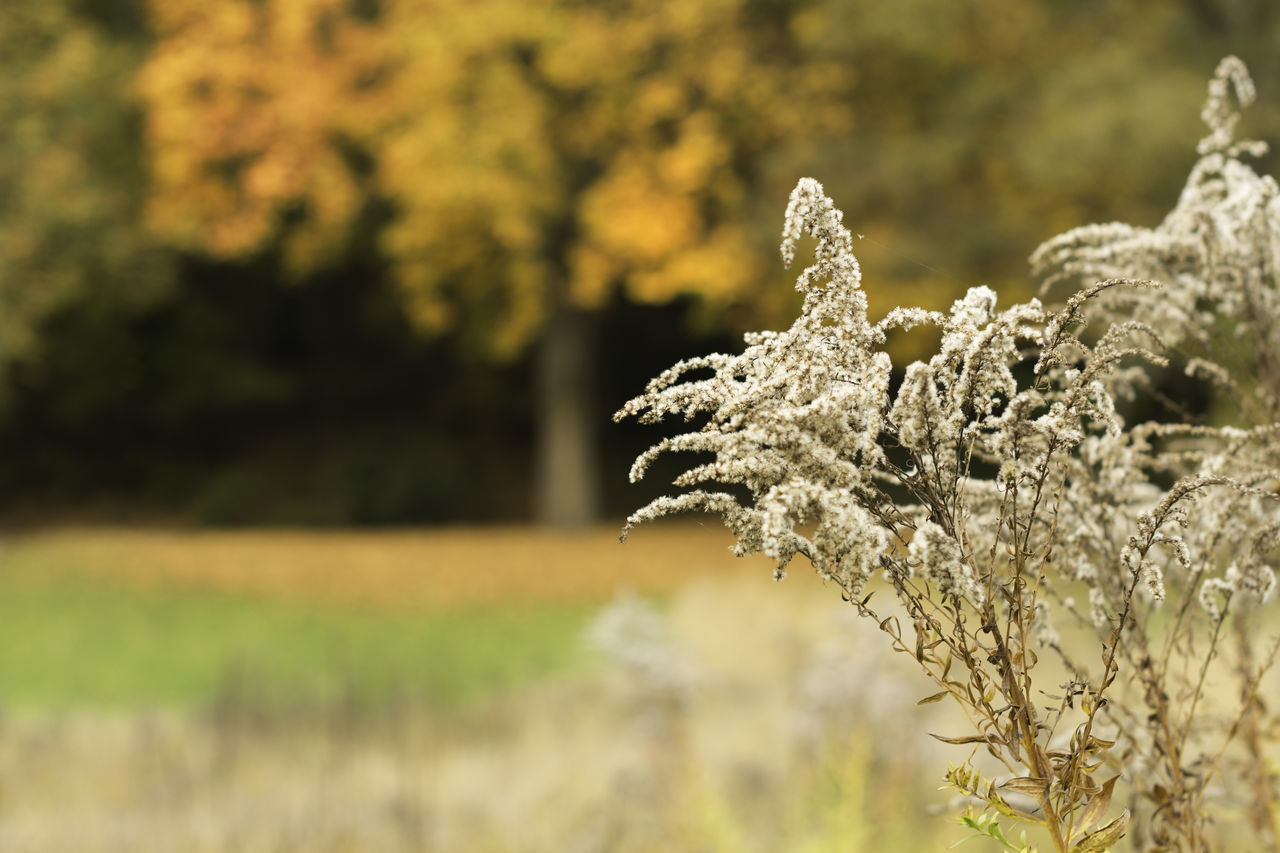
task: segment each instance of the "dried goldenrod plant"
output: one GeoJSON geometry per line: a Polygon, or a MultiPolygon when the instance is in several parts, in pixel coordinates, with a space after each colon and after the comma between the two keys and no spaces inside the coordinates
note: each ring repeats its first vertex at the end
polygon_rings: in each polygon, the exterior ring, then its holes
{"type": "Polygon", "coordinates": [[[1261,145],[1233,142],[1234,126],[1254,92],[1243,63],[1232,57],[1219,64],[1202,114],[1210,129],[1182,197],[1163,224],[1151,230],[1118,224],[1082,227],[1047,242],[1032,257],[1049,295],[1069,283],[1082,287],[1054,309],[1036,300],[1002,309],[993,290],[974,287],[946,313],[901,307],[872,322],[850,233],[819,182],[803,178],[790,196],[780,251],[789,266],[803,235],[816,238],[815,260],[797,277],[803,311],[787,331],[748,334],[743,353],[687,359],[659,376],[615,417],[702,419],[696,428],[661,442],[635,460],[633,481],[668,450],[707,454],[674,481],[685,491],[658,499],[631,516],[626,527],[681,510],[716,511],[736,537],[735,553],[772,557],[777,579],[802,555],[934,683],[924,702],[950,700],[966,715],[970,731],[938,738],[970,749],[946,774],[947,783],[980,809],[961,818],[974,833],[1012,850],[1033,849],[1004,835],[1000,820],[1017,822],[1062,853],[1099,853],[1127,836],[1134,849],[1204,851],[1242,809],[1256,848],[1278,850],[1271,814],[1277,801],[1268,765],[1269,717],[1260,686],[1277,646],[1258,647],[1258,605],[1273,594],[1280,527],[1280,189],[1245,162],[1261,145]],[[1127,425],[1116,401],[1175,403],[1155,380],[1175,366],[1225,389],[1211,423],[1187,418],[1127,425]],[[941,330],[937,354],[897,370],[884,348],[890,332],[924,325],[941,330]]]}

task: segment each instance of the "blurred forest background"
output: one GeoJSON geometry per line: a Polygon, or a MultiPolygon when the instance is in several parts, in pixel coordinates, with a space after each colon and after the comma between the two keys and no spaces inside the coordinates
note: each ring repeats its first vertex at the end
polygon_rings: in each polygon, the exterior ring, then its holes
{"type": "Polygon", "coordinates": [[[1031,293],[1024,258],[1041,239],[1090,220],[1153,223],[1174,201],[1193,158],[1205,82],[1221,55],[1240,54],[1256,77],[1262,105],[1247,115],[1246,134],[1280,140],[1280,10],[1270,0],[897,0],[588,0],[7,0],[0,14],[0,516],[10,524],[53,521],[343,525],[534,519],[568,527],[636,506],[647,496],[624,481],[630,458],[655,438],[645,427],[608,427],[609,414],[659,371],[683,355],[736,346],[741,330],[787,323],[795,306],[775,249],[788,191],[802,174],[823,180],[858,234],[874,314],[906,301],[942,308],[964,287],[988,282],[1008,300],[1031,293]]]}
{"type": "Polygon", "coordinates": [[[1040,241],[1087,221],[1154,223],[1174,204],[1204,131],[1197,117],[1212,69],[1229,52],[1246,61],[1260,93],[1241,134],[1280,143],[1280,3],[1260,0],[0,0],[0,715],[0,848],[30,850],[778,850],[937,849],[957,837],[936,779],[951,746],[883,732],[943,730],[901,664],[814,575],[774,586],[767,562],[734,560],[719,525],[694,519],[646,528],[619,548],[617,520],[664,485],[626,483],[631,459],[661,437],[653,426],[609,423],[610,414],[680,357],[739,347],[741,331],[787,325],[798,305],[776,250],[789,191],[806,174],[824,182],[856,234],[873,316],[907,302],[943,309],[968,286],[992,284],[1006,303],[1032,295],[1025,258],[1040,241]]]}

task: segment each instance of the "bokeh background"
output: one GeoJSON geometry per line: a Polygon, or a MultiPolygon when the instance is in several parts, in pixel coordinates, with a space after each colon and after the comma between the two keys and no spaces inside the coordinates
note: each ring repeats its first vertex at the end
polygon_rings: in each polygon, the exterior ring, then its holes
{"type": "Polygon", "coordinates": [[[823,180],[856,233],[873,315],[905,302],[942,309],[969,285],[990,284],[1009,302],[1034,293],[1024,259],[1039,241],[1086,221],[1159,222],[1194,160],[1206,80],[1223,54],[1245,59],[1261,93],[1243,132],[1280,141],[1280,8],[1268,0],[225,0],[7,0],[0,8],[0,819],[3,849],[534,849],[898,849],[931,844],[938,756],[911,736],[874,736],[913,695],[908,672],[845,620],[837,595],[802,577],[774,590],[766,565],[731,560],[714,519],[655,527],[622,549],[613,542],[621,518],[664,486],[626,483],[629,461],[663,431],[608,419],[649,378],[684,356],[735,347],[742,330],[784,326],[797,306],[776,250],[787,193],[802,174],[823,180]]]}

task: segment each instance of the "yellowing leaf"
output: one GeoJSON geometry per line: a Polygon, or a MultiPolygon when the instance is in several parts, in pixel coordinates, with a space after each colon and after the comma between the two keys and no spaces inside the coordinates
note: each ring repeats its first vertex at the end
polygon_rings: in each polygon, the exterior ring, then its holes
{"type": "Polygon", "coordinates": [[[1109,806],[1115,784],[1119,777],[1115,776],[1102,784],[1100,791],[1089,800],[1081,814],[1076,832],[1085,833],[1094,826],[1105,814],[1109,806]]]}
{"type": "Polygon", "coordinates": [[[1039,801],[1043,801],[1047,790],[1047,780],[1039,777],[1016,777],[1003,782],[998,786],[1001,790],[1016,793],[1035,798],[1039,801]]]}
{"type": "Polygon", "coordinates": [[[1105,853],[1118,841],[1124,836],[1130,821],[1130,811],[1126,808],[1121,815],[1095,832],[1085,836],[1081,841],[1072,847],[1070,853],[1105,853]]]}

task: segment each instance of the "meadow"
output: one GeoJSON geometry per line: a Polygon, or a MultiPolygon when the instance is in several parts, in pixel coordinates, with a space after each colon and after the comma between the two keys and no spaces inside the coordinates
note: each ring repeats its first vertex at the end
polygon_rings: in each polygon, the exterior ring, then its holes
{"type": "Polygon", "coordinates": [[[191,707],[210,702],[224,689],[253,689],[279,701],[312,702],[327,695],[393,693],[443,707],[574,664],[582,627],[594,608],[622,584],[641,593],[667,593],[680,582],[680,565],[697,574],[722,574],[741,569],[717,547],[692,565],[675,555],[707,530],[696,526],[673,529],[633,548],[621,548],[612,529],[572,537],[506,528],[416,533],[184,532],[127,530],[74,530],[38,534],[11,541],[0,563],[0,692],[12,709],[154,706],[191,707]]]}
{"type": "Polygon", "coordinates": [[[716,525],[687,521],[646,526],[621,547],[611,525],[573,536],[513,527],[379,533],[205,532],[125,529],[70,529],[9,538],[0,559],[0,849],[31,851],[264,850],[365,851],[841,851],[942,850],[966,834],[954,821],[962,806],[939,788],[942,770],[972,749],[938,743],[925,733],[963,730],[946,703],[915,706],[926,691],[909,657],[889,653],[884,637],[811,573],[798,570],[777,585],[767,560],[732,558],[728,534],[716,525]]]}
{"type": "Polygon", "coordinates": [[[947,800],[934,789],[939,746],[916,738],[888,744],[870,732],[915,702],[905,665],[886,660],[874,631],[853,622],[838,596],[803,574],[776,586],[765,563],[732,558],[723,529],[694,522],[654,526],[620,547],[613,526],[571,536],[511,528],[379,533],[205,532],[65,529],[9,539],[0,564],[0,850],[819,850],[938,849],[961,832],[947,820],[926,818],[947,800]],[[625,649],[640,648],[659,668],[636,667],[625,649]],[[601,625],[612,619],[613,641],[600,641],[601,625]]]}

